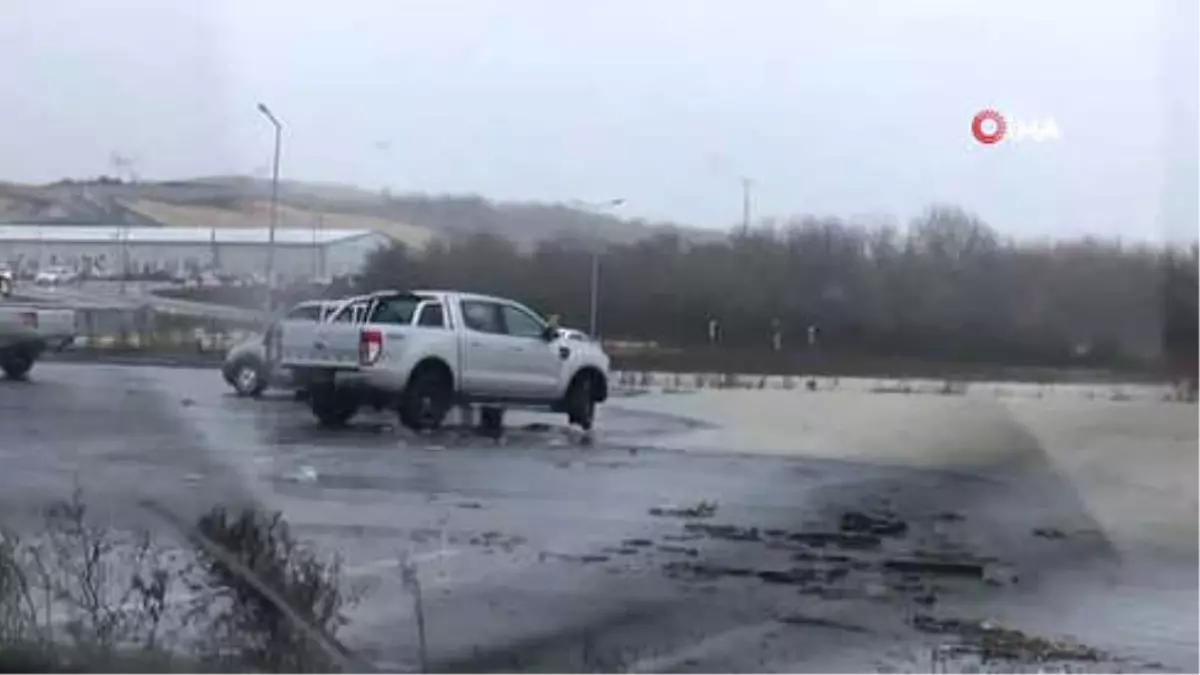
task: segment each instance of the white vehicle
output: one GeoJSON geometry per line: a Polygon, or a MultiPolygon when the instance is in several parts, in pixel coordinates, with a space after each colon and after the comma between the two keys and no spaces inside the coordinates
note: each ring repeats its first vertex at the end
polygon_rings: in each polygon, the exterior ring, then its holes
{"type": "Polygon", "coordinates": [[[54,266],[38,272],[34,280],[35,284],[41,286],[50,286],[71,283],[77,279],[76,273],[68,268],[59,266],[54,266]]]}
{"type": "Polygon", "coordinates": [[[47,349],[63,350],[74,341],[76,320],[75,311],[71,309],[50,309],[24,304],[0,304],[0,368],[6,377],[13,379],[23,379],[36,361],[47,349]]]}
{"type": "MultiPolygon", "coordinates": [[[[267,352],[268,341],[278,327],[278,323],[273,323],[264,334],[255,336],[231,348],[222,367],[222,376],[238,395],[244,397],[260,396],[268,387],[296,388],[290,372],[277,366],[275,355],[267,352]]],[[[286,321],[322,321],[335,309],[340,306],[341,301],[327,300],[314,300],[299,303],[291,308],[281,320],[286,321]]]]}
{"type": "Polygon", "coordinates": [[[280,367],[292,369],[298,381],[304,381],[313,413],[324,426],[344,425],[363,406],[397,409],[402,423],[415,430],[437,428],[454,404],[480,404],[497,415],[507,405],[544,407],[567,414],[570,422],[587,430],[592,427],[596,404],[607,400],[610,360],[596,341],[571,339],[527,307],[508,299],[447,291],[382,291],[345,300],[326,322],[283,321],[277,334],[280,367]]]}
{"type": "Polygon", "coordinates": [[[15,276],[11,270],[6,267],[0,267],[0,297],[8,297],[12,295],[15,278],[15,276]]]}

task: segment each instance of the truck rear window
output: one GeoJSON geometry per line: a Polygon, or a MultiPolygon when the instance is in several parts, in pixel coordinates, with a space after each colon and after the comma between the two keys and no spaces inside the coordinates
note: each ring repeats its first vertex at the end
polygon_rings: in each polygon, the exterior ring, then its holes
{"type": "Polygon", "coordinates": [[[379,323],[411,325],[416,308],[425,299],[414,296],[397,296],[388,298],[379,299],[376,304],[368,321],[370,323],[379,323]]]}
{"type": "Polygon", "coordinates": [[[418,326],[441,328],[445,327],[444,313],[441,303],[427,303],[422,309],[418,321],[418,326]]]}

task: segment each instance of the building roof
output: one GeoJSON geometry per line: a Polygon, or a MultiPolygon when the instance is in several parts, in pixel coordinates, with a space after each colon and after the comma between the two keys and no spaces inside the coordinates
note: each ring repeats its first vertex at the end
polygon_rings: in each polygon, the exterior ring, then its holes
{"type": "MultiPolygon", "coordinates": [[[[96,225],[52,225],[0,224],[0,242],[89,243],[112,243],[123,239],[132,244],[211,244],[215,240],[219,244],[265,244],[269,242],[269,228],[148,227],[144,226],[96,225]]],[[[282,245],[307,245],[335,243],[374,234],[371,230],[349,229],[278,227],[276,231],[276,243],[282,245]]]]}

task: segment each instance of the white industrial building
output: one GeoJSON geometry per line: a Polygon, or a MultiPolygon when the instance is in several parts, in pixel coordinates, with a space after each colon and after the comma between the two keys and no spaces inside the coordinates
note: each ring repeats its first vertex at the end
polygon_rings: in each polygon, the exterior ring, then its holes
{"type": "MultiPolygon", "coordinates": [[[[102,276],[116,273],[126,259],[126,269],[133,273],[166,272],[183,278],[206,269],[241,277],[265,274],[270,230],[262,228],[148,227],[0,224],[0,264],[6,264],[18,274],[28,274],[52,266],[65,266],[79,272],[102,276]]],[[[392,241],[387,235],[367,230],[293,228],[276,228],[274,268],[280,279],[298,279],[330,277],[358,272],[370,252],[392,241]]]]}

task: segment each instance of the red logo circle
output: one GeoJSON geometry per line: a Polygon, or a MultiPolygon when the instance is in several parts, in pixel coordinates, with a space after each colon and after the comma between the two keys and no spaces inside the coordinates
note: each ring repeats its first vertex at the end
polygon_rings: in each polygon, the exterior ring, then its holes
{"type": "Polygon", "coordinates": [[[1000,113],[992,109],[985,109],[976,114],[972,120],[971,129],[972,134],[977,141],[983,144],[995,144],[1004,138],[1006,131],[1006,121],[1000,113]],[[989,121],[993,123],[994,129],[990,132],[985,131],[984,124],[989,121]]]}

